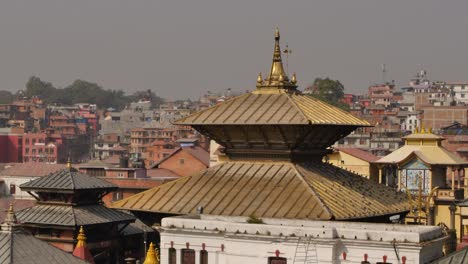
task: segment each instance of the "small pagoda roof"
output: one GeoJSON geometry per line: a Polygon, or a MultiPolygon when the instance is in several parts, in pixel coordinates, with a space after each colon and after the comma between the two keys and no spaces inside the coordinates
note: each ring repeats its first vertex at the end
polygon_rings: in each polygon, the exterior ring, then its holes
{"type": "Polygon", "coordinates": [[[26,183],[20,185],[20,188],[25,191],[35,191],[72,192],[82,190],[104,190],[109,191],[116,190],[118,186],[96,177],[92,177],[78,171],[72,168],[67,168],[55,172],[41,178],[36,179],[26,183]]]}
{"type": "Polygon", "coordinates": [[[197,208],[201,206],[204,214],[230,216],[248,216],[318,220],[337,220],[360,219],[401,213],[410,210],[405,193],[399,193],[387,186],[375,183],[350,172],[326,163],[316,162],[297,163],[287,162],[266,162],[240,161],[222,163],[192,176],[184,177],[132,196],[114,203],[112,207],[127,210],[174,214],[180,215],[197,213],[197,208]]]}
{"type": "Polygon", "coordinates": [[[406,145],[387,155],[388,156],[383,157],[375,162],[381,164],[399,164],[403,163],[408,160],[411,156],[415,156],[425,163],[431,165],[449,165],[453,166],[462,165],[468,165],[468,161],[466,161],[460,157],[453,153],[440,146],[420,145],[406,145]]]}
{"type": "Polygon", "coordinates": [[[443,137],[433,134],[431,130],[425,130],[422,126],[421,130],[417,129],[411,134],[403,138],[405,141],[405,145],[382,158],[376,161],[376,163],[385,164],[401,164],[406,162],[413,156],[415,156],[428,165],[438,165],[463,166],[468,165],[468,161],[467,161],[441,146],[440,142],[445,139],[443,137]]]}
{"type": "Polygon", "coordinates": [[[101,224],[116,223],[129,223],[135,221],[135,216],[114,209],[108,208],[102,205],[73,206],[61,205],[37,205],[32,207],[21,210],[17,212],[17,217],[20,223],[25,224],[34,224],[60,226],[75,227],[101,224]]]}
{"type": "Polygon", "coordinates": [[[366,121],[360,119],[345,111],[324,102],[311,96],[302,94],[298,92],[295,93],[279,90],[276,92],[268,92],[248,93],[244,94],[212,107],[198,112],[176,121],[175,124],[182,125],[289,125],[331,125],[354,126],[372,126],[366,121]]]}

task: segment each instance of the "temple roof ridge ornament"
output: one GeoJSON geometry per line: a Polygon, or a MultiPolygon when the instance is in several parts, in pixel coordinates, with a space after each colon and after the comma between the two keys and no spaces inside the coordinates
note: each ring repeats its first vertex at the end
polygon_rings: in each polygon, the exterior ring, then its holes
{"type": "Polygon", "coordinates": [[[295,73],[290,81],[289,77],[284,69],[284,68],[281,56],[280,37],[280,33],[278,28],[276,28],[275,33],[275,43],[273,55],[272,63],[269,74],[267,78],[263,79],[260,72],[257,79],[257,88],[256,93],[262,93],[266,91],[273,91],[277,90],[290,91],[296,91],[297,85],[296,86],[297,81],[295,73]]]}

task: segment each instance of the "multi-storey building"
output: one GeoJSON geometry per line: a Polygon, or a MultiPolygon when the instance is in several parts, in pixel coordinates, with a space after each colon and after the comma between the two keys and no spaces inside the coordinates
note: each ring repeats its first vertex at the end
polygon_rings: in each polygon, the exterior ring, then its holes
{"type": "Polygon", "coordinates": [[[388,84],[382,84],[370,86],[368,90],[368,95],[372,105],[380,105],[385,107],[389,107],[394,101],[394,84],[390,84],[386,83],[388,84]]]}
{"type": "Polygon", "coordinates": [[[450,89],[451,93],[452,93],[453,97],[457,104],[461,104],[466,105],[468,104],[468,82],[446,82],[444,86],[446,88],[450,89]]]}

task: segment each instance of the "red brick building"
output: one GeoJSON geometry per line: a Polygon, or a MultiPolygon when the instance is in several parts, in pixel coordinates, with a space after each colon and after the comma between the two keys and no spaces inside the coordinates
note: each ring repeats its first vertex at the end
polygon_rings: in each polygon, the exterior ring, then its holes
{"type": "Polygon", "coordinates": [[[16,163],[22,161],[22,133],[15,133],[15,129],[7,129],[10,131],[0,134],[0,163],[16,163]]]}
{"type": "Polygon", "coordinates": [[[422,107],[423,112],[422,119],[422,125],[427,128],[432,128],[433,130],[437,130],[451,125],[457,122],[464,126],[468,125],[468,106],[432,106],[428,107],[422,107]]]}
{"type": "Polygon", "coordinates": [[[166,141],[158,140],[151,143],[150,143],[148,147],[146,147],[146,151],[143,156],[145,159],[145,168],[149,168],[164,158],[168,156],[174,151],[176,147],[175,143],[171,141],[166,141]]]}
{"type": "Polygon", "coordinates": [[[179,147],[168,156],[157,163],[152,168],[160,168],[169,170],[181,176],[189,176],[193,174],[201,171],[209,167],[209,152],[203,148],[199,146],[193,146],[189,147],[179,147]]]}
{"type": "Polygon", "coordinates": [[[64,156],[62,142],[61,140],[57,140],[46,133],[25,133],[23,136],[22,150],[23,162],[41,162],[56,163],[65,157],[58,157],[60,156],[64,156]]]}

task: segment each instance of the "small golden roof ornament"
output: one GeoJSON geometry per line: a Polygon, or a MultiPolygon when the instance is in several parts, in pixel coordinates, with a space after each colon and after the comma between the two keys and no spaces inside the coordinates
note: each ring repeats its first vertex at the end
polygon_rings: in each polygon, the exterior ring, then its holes
{"type": "Polygon", "coordinates": [[[11,232],[15,230],[18,225],[18,222],[13,208],[13,204],[11,202],[8,211],[7,209],[7,214],[5,218],[3,223],[1,225],[1,230],[4,231],[11,232]]]}
{"type": "Polygon", "coordinates": [[[258,74],[257,81],[257,83],[260,84],[263,82],[263,78],[261,72],[258,74]]]}
{"type": "Polygon", "coordinates": [[[17,224],[17,219],[13,208],[13,204],[11,203],[10,203],[4,223],[9,224],[17,224]]]}
{"type": "Polygon", "coordinates": [[[86,247],[86,239],[88,238],[86,238],[83,226],[81,226],[79,232],[78,236],[77,237],[78,243],[77,241],[76,247],[86,247]]]}
{"type": "Polygon", "coordinates": [[[296,74],[297,73],[293,73],[291,80],[291,83],[295,85],[297,83],[296,74]]]}
{"type": "Polygon", "coordinates": [[[72,168],[72,164],[71,159],[72,158],[68,157],[67,164],[67,169],[71,170],[72,168]]]}
{"type": "Polygon", "coordinates": [[[154,244],[151,242],[149,246],[145,260],[143,264],[159,264],[159,259],[157,249],[154,248],[154,244]]]}

